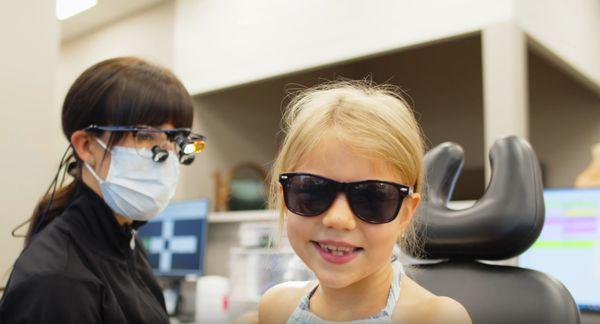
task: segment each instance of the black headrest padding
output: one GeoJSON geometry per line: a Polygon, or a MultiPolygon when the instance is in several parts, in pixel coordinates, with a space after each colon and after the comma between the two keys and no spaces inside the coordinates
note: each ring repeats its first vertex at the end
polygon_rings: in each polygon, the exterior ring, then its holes
{"type": "Polygon", "coordinates": [[[424,243],[425,257],[431,259],[473,259],[496,260],[506,259],[518,255],[530,247],[540,234],[544,221],[544,213],[543,188],[538,160],[530,145],[525,140],[511,136],[496,141],[490,151],[491,179],[484,194],[472,207],[461,210],[452,210],[447,207],[447,203],[451,198],[453,189],[463,164],[463,151],[457,144],[449,143],[441,144],[428,152],[425,157],[426,177],[426,192],[415,216],[417,231],[424,243]]]}
{"type": "Polygon", "coordinates": [[[578,308],[568,290],[557,280],[540,272],[528,269],[506,266],[484,264],[474,261],[446,261],[434,264],[428,264],[407,268],[407,274],[421,285],[436,295],[451,297],[459,302],[465,307],[474,323],[496,324],[519,323],[567,324],[580,323],[578,308]]]}

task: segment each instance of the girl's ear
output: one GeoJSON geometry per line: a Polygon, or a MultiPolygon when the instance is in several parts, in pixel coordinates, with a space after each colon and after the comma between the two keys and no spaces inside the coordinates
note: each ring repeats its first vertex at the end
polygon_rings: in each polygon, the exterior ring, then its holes
{"type": "Polygon", "coordinates": [[[410,203],[410,212],[413,216],[420,203],[421,199],[421,195],[418,193],[413,193],[413,194],[405,199],[405,203],[406,202],[407,198],[410,203]]]}
{"type": "Polygon", "coordinates": [[[415,212],[419,205],[421,200],[421,196],[419,193],[415,193],[410,196],[406,197],[403,201],[400,213],[401,221],[400,223],[401,231],[404,232],[413,217],[415,212]]]}

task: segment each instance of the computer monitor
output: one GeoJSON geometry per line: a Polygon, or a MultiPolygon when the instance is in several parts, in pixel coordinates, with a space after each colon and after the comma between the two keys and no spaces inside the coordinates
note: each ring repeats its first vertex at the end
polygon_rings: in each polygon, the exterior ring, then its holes
{"type": "Polygon", "coordinates": [[[563,283],[573,296],[580,309],[590,311],[600,311],[600,189],[545,189],[544,196],[546,216],[544,226],[540,236],[531,248],[519,257],[519,266],[541,271],[554,277],[563,283]]]}
{"type": "Polygon", "coordinates": [[[156,275],[163,277],[184,277],[190,275],[200,276],[203,272],[207,229],[208,199],[195,200],[171,203],[165,210],[139,229],[138,236],[142,241],[148,253],[150,263],[156,275]]]}

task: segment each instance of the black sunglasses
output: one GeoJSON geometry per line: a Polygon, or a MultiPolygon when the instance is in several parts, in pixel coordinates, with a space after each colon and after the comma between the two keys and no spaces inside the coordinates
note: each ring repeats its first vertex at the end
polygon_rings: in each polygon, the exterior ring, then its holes
{"type": "Polygon", "coordinates": [[[412,189],[404,185],[392,182],[376,180],[369,180],[345,183],[309,173],[281,173],[278,178],[282,186],[285,204],[290,211],[301,216],[317,216],[329,209],[340,191],[345,193],[351,209],[359,219],[372,224],[381,224],[390,222],[396,218],[405,197],[412,195],[412,189]]]}

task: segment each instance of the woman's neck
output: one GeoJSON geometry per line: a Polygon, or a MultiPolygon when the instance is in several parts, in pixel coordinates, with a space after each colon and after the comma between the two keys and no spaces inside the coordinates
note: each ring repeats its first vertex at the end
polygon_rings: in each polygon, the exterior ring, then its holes
{"type": "Polygon", "coordinates": [[[133,220],[122,215],[115,213],[114,214],[119,225],[124,226],[124,225],[133,223],[133,220]]]}
{"type": "Polygon", "coordinates": [[[346,321],[367,318],[376,315],[386,306],[391,285],[393,278],[393,270],[391,262],[374,273],[346,287],[340,288],[331,288],[320,284],[313,295],[310,301],[310,306],[311,312],[325,320],[340,321],[346,321]]]}
{"type": "MultiPolygon", "coordinates": [[[[99,186],[97,182],[94,178],[93,179],[89,173],[90,172],[84,172],[82,175],[82,180],[86,186],[90,188],[93,191],[100,197],[104,199],[103,195],[99,186]]],[[[122,226],[126,224],[129,224],[133,222],[131,219],[119,214],[115,213],[113,213],[116,219],[120,226],[122,226]]]]}

